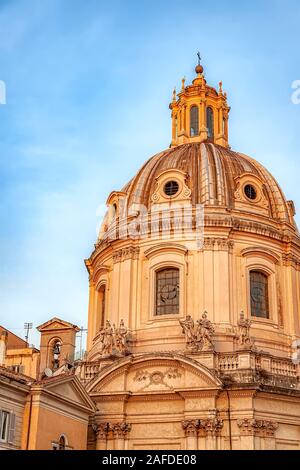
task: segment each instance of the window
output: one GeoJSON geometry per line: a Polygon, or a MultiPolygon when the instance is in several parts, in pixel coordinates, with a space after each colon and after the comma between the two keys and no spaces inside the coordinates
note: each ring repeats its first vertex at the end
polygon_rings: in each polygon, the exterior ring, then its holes
{"type": "Polygon", "coordinates": [[[7,442],[8,440],[9,425],[9,421],[10,413],[6,411],[0,411],[0,441],[3,442],[7,442]]]}
{"type": "Polygon", "coordinates": [[[190,108],[190,135],[191,137],[198,136],[199,134],[199,113],[198,106],[195,105],[190,108]]]}
{"type": "Polygon", "coordinates": [[[169,268],[160,270],[156,274],[156,315],[164,315],[179,314],[179,269],[175,268],[169,268]]]}
{"type": "Polygon", "coordinates": [[[100,289],[101,307],[100,305],[101,311],[101,318],[100,322],[101,322],[100,326],[101,328],[104,327],[105,323],[105,304],[106,292],[106,288],[104,284],[100,289]]]}
{"type": "Polygon", "coordinates": [[[208,139],[213,139],[214,135],[214,130],[213,115],[213,111],[211,107],[208,107],[206,110],[206,119],[207,125],[208,139]]]}
{"type": "Polygon", "coordinates": [[[269,318],[269,310],[268,287],[268,276],[260,271],[250,271],[250,286],[251,308],[251,315],[257,317],[265,318],[269,318]]]}
{"type": "Polygon", "coordinates": [[[254,186],[250,184],[247,184],[244,188],[244,192],[247,198],[251,200],[255,200],[257,198],[257,194],[256,190],[254,186]]]}
{"type": "Polygon", "coordinates": [[[168,196],[173,196],[177,194],[179,190],[179,186],[177,182],[175,181],[168,181],[164,186],[164,193],[168,196]]]}

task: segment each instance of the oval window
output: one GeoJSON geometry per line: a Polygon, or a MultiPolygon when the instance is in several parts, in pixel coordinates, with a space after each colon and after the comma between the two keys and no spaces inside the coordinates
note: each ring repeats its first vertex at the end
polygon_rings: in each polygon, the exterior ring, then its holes
{"type": "Polygon", "coordinates": [[[175,181],[168,181],[164,186],[164,193],[168,196],[173,196],[177,194],[179,190],[179,184],[175,181]]]}
{"type": "Polygon", "coordinates": [[[247,184],[244,188],[244,192],[247,198],[251,200],[255,200],[257,197],[257,192],[254,186],[250,184],[247,184]]]}

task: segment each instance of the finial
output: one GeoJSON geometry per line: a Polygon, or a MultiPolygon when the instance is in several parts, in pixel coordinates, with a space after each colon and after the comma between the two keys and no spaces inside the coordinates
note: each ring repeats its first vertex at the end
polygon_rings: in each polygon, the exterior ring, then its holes
{"type": "Polygon", "coordinates": [[[219,84],[219,93],[222,94],[222,81],[220,81],[219,84]]]}
{"type": "Polygon", "coordinates": [[[176,89],[174,86],[173,95],[173,101],[176,101],[176,89]]]}
{"type": "Polygon", "coordinates": [[[184,76],[182,79],[182,91],[185,87],[185,80],[186,80],[184,76]]]}
{"type": "Polygon", "coordinates": [[[203,72],[203,68],[201,64],[201,56],[199,50],[197,53],[198,61],[198,63],[196,67],[195,68],[196,73],[198,74],[202,74],[203,72]]]}

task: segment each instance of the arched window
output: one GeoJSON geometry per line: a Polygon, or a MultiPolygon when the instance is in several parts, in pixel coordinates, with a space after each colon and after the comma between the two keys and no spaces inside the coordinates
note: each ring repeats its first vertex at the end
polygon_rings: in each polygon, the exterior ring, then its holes
{"type": "Polygon", "coordinates": [[[179,269],[171,267],[160,270],[156,272],[156,308],[155,315],[170,315],[179,313],[179,269]]]}
{"type": "Polygon", "coordinates": [[[269,318],[269,309],[268,286],[268,276],[264,273],[260,271],[250,271],[250,286],[251,308],[251,315],[257,317],[265,318],[269,318]]]}
{"type": "Polygon", "coordinates": [[[190,135],[191,137],[198,136],[199,134],[199,113],[198,106],[195,105],[190,108],[190,135]]]}
{"type": "Polygon", "coordinates": [[[103,284],[100,288],[100,328],[103,328],[105,324],[105,310],[106,292],[106,286],[104,285],[103,284]]]}
{"type": "Polygon", "coordinates": [[[211,107],[207,107],[206,112],[206,121],[207,125],[208,139],[213,139],[214,135],[214,125],[213,120],[214,116],[213,115],[213,111],[211,107]]]}
{"type": "Polygon", "coordinates": [[[59,340],[55,340],[52,346],[52,369],[54,370],[59,368],[60,364],[61,345],[61,341],[59,340]]]}

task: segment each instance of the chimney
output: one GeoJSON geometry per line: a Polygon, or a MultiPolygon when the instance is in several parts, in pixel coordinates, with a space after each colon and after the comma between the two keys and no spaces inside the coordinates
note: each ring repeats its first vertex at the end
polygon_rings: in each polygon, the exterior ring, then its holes
{"type": "Polygon", "coordinates": [[[6,351],[7,347],[8,335],[7,331],[3,330],[0,335],[0,366],[4,366],[6,361],[6,351]]]}

